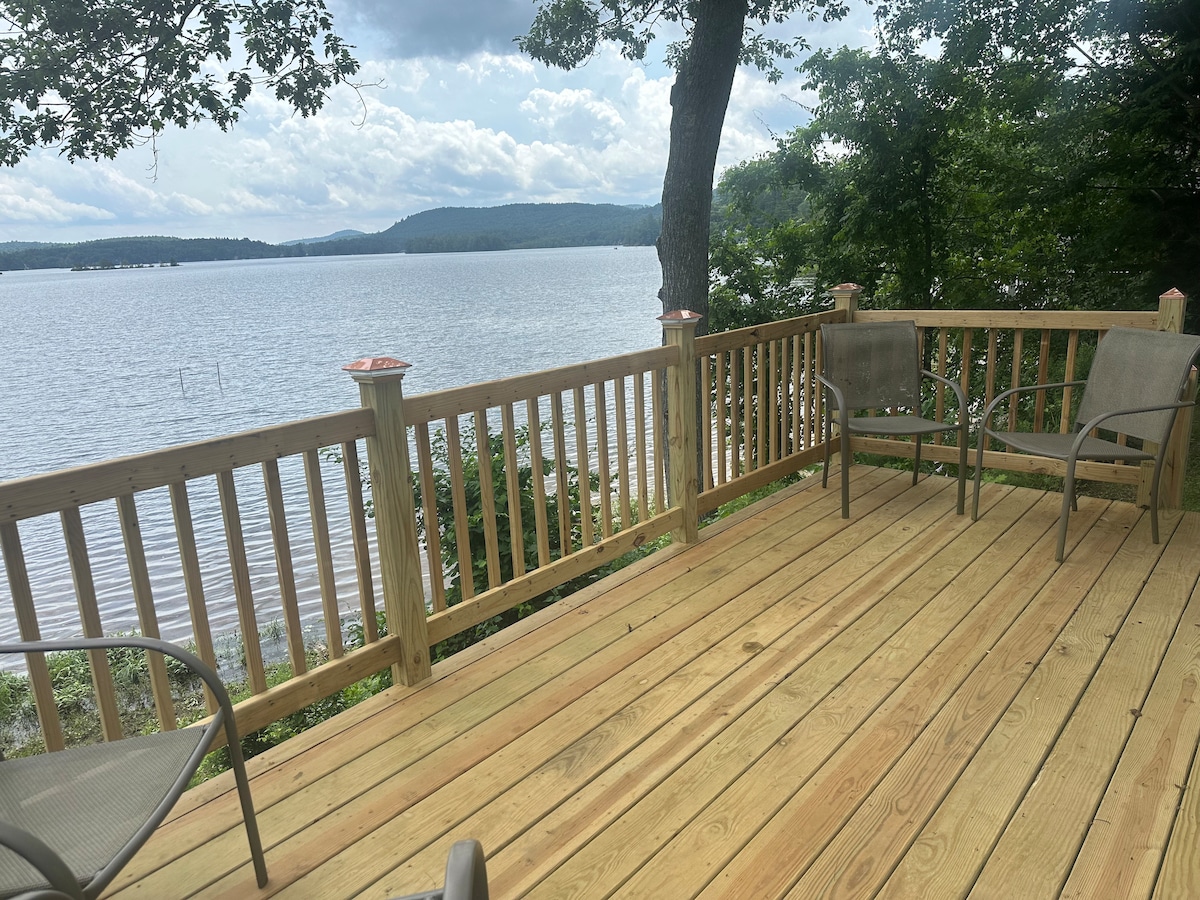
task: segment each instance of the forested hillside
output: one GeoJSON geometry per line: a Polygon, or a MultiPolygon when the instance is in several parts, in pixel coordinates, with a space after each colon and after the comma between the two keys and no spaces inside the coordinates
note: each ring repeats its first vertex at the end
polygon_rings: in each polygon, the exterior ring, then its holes
{"type": "Polygon", "coordinates": [[[414,253],[520,249],[547,247],[654,244],[661,220],[661,208],[576,203],[572,204],[518,204],[493,208],[445,208],[414,214],[382,232],[303,243],[272,244],[246,239],[217,238],[185,239],[159,236],[109,239],[73,244],[0,244],[0,269],[81,268],[167,264],[199,261],[404,252],[414,253]]]}

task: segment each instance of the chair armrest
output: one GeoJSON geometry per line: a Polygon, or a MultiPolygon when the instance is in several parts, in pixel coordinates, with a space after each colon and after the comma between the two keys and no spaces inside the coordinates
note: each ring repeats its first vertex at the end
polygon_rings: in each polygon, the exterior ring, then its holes
{"type": "Polygon", "coordinates": [[[49,846],[33,835],[5,821],[0,821],[0,846],[7,847],[35,868],[51,887],[50,891],[38,890],[31,894],[23,894],[18,897],[66,897],[72,900],[84,900],[82,889],[67,865],[49,846]]]}
{"type": "Polygon", "coordinates": [[[1173,409],[1177,410],[1196,406],[1195,401],[1177,401],[1175,403],[1119,410],[1104,413],[1095,417],[1087,423],[1079,430],[1077,438],[1073,443],[1068,458],[1074,458],[1088,435],[1108,419],[1120,416],[1149,412],[1155,412],[1173,409]]]}
{"type": "Polygon", "coordinates": [[[1086,381],[1082,380],[1041,384],[1015,387],[1004,391],[995,397],[985,409],[983,414],[979,421],[979,428],[985,429],[988,420],[996,408],[1006,399],[1017,394],[1035,391],[1045,391],[1055,389],[1064,389],[1068,387],[1081,387],[1086,385],[1086,381]]]}
{"type": "Polygon", "coordinates": [[[844,394],[840,387],[834,382],[818,372],[816,375],[817,380],[833,393],[835,401],[837,405],[838,418],[842,421],[848,420],[849,412],[846,406],[844,394]]]}

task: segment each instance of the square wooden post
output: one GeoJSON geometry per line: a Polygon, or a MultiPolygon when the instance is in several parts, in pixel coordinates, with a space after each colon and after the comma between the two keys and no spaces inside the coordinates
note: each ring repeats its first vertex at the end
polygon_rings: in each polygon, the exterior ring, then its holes
{"type": "Polygon", "coordinates": [[[695,330],[702,316],[689,310],[676,310],[657,318],[663,324],[665,344],[679,348],[679,360],[667,370],[667,420],[669,503],[683,511],[683,524],[672,532],[672,541],[688,544],[698,540],[698,508],[699,478],[697,444],[696,386],[697,372],[695,345],[695,330]]]}
{"type": "Polygon", "coordinates": [[[419,545],[401,383],[410,364],[388,357],[362,359],[344,368],[359,385],[362,405],[374,410],[375,434],[366,439],[385,611],[389,634],[400,637],[399,659],[393,666],[393,678],[398,683],[413,685],[429,678],[431,673],[427,619],[419,553],[419,545]]]}
{"type": "Polygon", "coordinates": [[[829,289],[828,293],[833,297],[835,310],[841,310],[845,312],[845,322],[854,322],[863,287],[854,283],[843,283],[829,289]]]}
{"type": "MultiPolygon", "coordinates": [[[[1190,407],[1181,410],[1177,415],[1163,463],[1159,496],[1160,506],[1164,508],[1178,508],[1182,506],[1183,494],[1194,409],[1190,407]]],[[[1182,333],[1187,296],[1175,288],[1159,296],[1159,310],[1157,330],[1182,333]]],[[[1137,495],[1137,506],[1149,507],[1150,503],[1153,462],[1143,462],[1137,495]]],[[[1195,369],[1181,399],[1194,400],[1196,396],[1197,380],[1195,369]]],[[[1154,445],[1148,445],[1147,452],[1154,452],[1154,445]]]]}

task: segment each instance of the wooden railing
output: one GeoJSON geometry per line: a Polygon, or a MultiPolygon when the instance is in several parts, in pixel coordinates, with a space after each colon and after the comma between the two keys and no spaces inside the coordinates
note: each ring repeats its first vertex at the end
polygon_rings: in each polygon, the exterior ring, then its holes
{"type": "MultiPolygon", "coordinates": [[[[1096,338],[1113,325],[1179,329],[1184,298],[1166,294],[1158,312],[867,311],[856,308],[860,289],[845,284],[834,289],[832,311],[695,339],[696,317],[685,312],[663,316],[665,345],[629,355],[406,398],[400,388],[408,365],[387,357],[364,360],[346,368],[359,384],[363,409],[0,484],[0,540],[13,609],[22,639],[38,640],[42,631],[19,528],[21,521],[56,515],[68,555],[82,633],[93,637],[103,632],[81,513],[117,515],[138,629],[159,636],[155,594],[137,512],[147,502],[169,503],[175,536],[172,556],[184,585],[197,654],[216,662],[210,615],[235,607],[246,676],[253,695],[236,708],[242,731],[260,728],[389,665],[397,681],[413,685],[430,676],[430,647],[669,533],[675,541],[695,541],[699,517],[717,506],[822,460],[823,396],[817,388],[821,323],[912,318],[921,330],[928,367],[964,385],[976,413],[998,392],[1016,384],[1084,376],[1096,338]],[[347,653],[342,640],[338,592],[322,469],[323,447],[340,454],[346,485],[346,517],[335,521],[350,532],[363,647],[347,653]],[[288,521],[309,517],[328,660],[311,667],[305,651],[288,521]],[[232,586],[228,596],[206,592],[189,491],[214,480],[232,586]],[[282,622],[291,677],[272,687],[258,632],[266,622],[282,622]],[[267,588],[252,584],[245,535],[269,533],[276,571],[267,588]],[[260,469],[266,509],[245,510],[236,486],[260,469]],[[283,491],[280,460],[302,462],[304,491],[283,491]],[[378,553],[372,564],[363,485],[368,485],[378,553]],[[381,638],[376,626],[376,584],[380,584],[388,634],[381,638]],[[359,440],[366,443],[366,478],[360,465],[359,440]]],[[[45,660],[31,655],[27,665],[46,743],[52,750],[63,745],[45,660]]],[[[118,739],[122,731],[106,658],[96,653],[90,660],[103,736],[118,739]]],[[[1058,464],[992,448],[984,459],[990,468],[1054,473],[1058,464]]],[[[162,728],[176,727],[170,691],[162,664],[151,663],[153,694],[162,728]]],[[[1009,411],[1034,428],[1069,428],[1052,403],[1009,411]]],[[[1083,477],[1139,485],[1139,467],[1090,465],[1083,477]]],[[[854,438],[854,449],[911,456],[911,443],[854,438]]],[[[956,461],[956,449],[936,443],[923,454],[935,463],[956,461]]],[[[936,391],[927,402],[939,412],[947,399],[936,391]]]]}

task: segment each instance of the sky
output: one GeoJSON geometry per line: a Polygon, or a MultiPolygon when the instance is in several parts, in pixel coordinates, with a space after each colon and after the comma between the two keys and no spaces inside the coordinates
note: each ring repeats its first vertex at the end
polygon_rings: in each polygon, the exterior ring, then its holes
{"type": "MultiPolygon", "coordinates": [[[[670,71],[662,62],[667,42],[652,44],[643,63],[624,60],[612,45],[574,72],[551,69],[520,54],[512,39],[527,29],[537,8],[533,0],[327,0],[339,33],[352,44],[362,65],[360,90],[337,86],[317,116],[300,118],[267,93],[255,92],[239,122],[227,133],[208,123],[162,134],[155,145],[129,149],[112,161],[68,163],[54,148],[35,151],[13,169],[0,169],[0,241],[70,242],[135,235],[250,238],[275,243],[351,229],[373,233],[421,210],[450,206],[483,207],[525,202],[658,203],[668,151],[670,71]]],[[[775,85],[750,68],[737,72],[722,138],[717,171],[770,150],[778,137],[806,121],[815,98],[786,60],[783,79],[775,85]]],[[[871,9],[860,1],[843,22],[828,24],[797,18],[775,29],[780,37],[804,36],[813,47],[870,44],[871,9]]]]}

